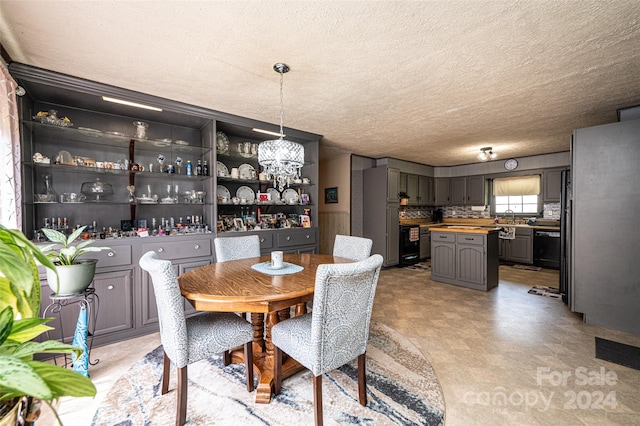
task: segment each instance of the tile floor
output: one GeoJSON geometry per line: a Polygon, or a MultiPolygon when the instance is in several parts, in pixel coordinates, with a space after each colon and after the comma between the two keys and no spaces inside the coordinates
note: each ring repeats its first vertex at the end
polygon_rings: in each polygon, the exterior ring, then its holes
{"type": "MultiPolygon", "coordinates": [[[[640,425],[640,371],[595,359],[594,335],[640,347],[640,337],[585,324],[578,314],[571,313],[561,300],[526,293],[534,285],[557,286],[558,272],[553,270],[529,271],[500,266],[500,286],[486,293],[431,281],[429,271],[386,268],[381,274],[374,306],[373,318],[392,327],[412,341],[432,363],[443,388],[446,406],[446,425],[640,425]]],[[[94,412],[114,381],[135,361],[159,344],[158,333],[133,340],[93,349],[92,358],[99,358],[101,362],[89,369],[99,394],[95,399],[64,399],[57,408],[64,424],[69,426],[90,424],[94,412]]],[[[55,425],[51,413],[44,413],[37,425],[55,425]]]]}

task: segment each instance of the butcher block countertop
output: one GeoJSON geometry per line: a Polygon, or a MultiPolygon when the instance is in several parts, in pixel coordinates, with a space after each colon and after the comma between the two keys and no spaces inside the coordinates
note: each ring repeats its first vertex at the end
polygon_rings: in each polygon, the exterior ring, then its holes
{"type": "Polygon", "coordinates": [[[532,229],[542,229],[556,231],[560,231],[559,221],[543,221],[544,224],[528,225],[525,223],[507,224],[502,218],[497,225],[492,218],[482,219],[446,218],[440,223],[433,222],[429,219],[400,219],[400,225],[418,225],[422,227],[429,227],[432,231],[457,232],[465,232],[485,234],[492,232],[497,232],[503,227],[529,228],[532,229]],[[450,226],[461,226],[466,228],[453,228],[450,226]],[[467,227],[482,227],[479,229],[470,229],[467,227]]]}

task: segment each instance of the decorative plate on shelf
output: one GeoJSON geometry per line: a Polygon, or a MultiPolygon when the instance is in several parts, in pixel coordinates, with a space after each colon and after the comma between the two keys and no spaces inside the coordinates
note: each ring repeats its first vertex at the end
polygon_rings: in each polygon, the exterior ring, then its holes
{"type": "Polygon", "coordinates": [[[250,179],[255,178],[255,170],[253,166],[245,163],[246,164],[242,164],[238,167],[239,177],[241,179],[250,179]]]}
{"type": "Polygon", "coordinates": [[[251,187],[246,186],[242,186],[240,187],[239,187],[236,193],[236,197],[239,199],[246,198],[247,202],[245,203],[251,204],[253,203],[255,199],[255,194],[251,187]]]}
{"type": "Polygon", "coordinates": [[[228,200],[232,199],[231,198],[229,190],[224,186],[222,185],[217,185],[217,189],[216,192],[217,196],[220,196],[227,199],[228,200]]]}
{"type": "Polygon", "coordinates": [[[176,139],[175,144],[183,146],[188,146],[189,144],[189,142],[182,140],[177,140],[176,139]]]}
{"type": "Polygon", "coordinates": [[[272,202],[279,202],[281,197],[280,193],[274,188],[269,188],[265,191],[270,194],[270,198],[272,202]]]}
{"type": "Polygon", "coordinates": [[[171,139],[169,138],[165,138],[167,139],[158,140],[154,141],[153,144],[154,146],[159,147],[166,147],[171,145],[171,139]]]}
{"type": "Polygon", "coordinates": [[[229,139],[223,132],[219,131],[216,134],[216,146],[218,153],[225,154],[227,154],[229,149],[229,139]]]}
{"type": "Polygon", "coordinates": [[[283,190],[282,196],[283,200],[285,200],[287,204],[294,204],[298,202],[299,200],[298,194],[296,190],[290,188],[283,190]]]}
{"type": "Polygon", "coordinates": [[[219,161],[217,161],[216,164],[216,168],[218,176],[229,176],[229,171],[226,165],[219,161]]]}

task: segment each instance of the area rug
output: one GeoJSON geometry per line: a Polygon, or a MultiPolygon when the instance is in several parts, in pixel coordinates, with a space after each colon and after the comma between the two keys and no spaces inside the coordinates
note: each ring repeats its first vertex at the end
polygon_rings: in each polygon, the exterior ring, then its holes
{"type": "MultiPolygon", "coordinates": [[[[358,401],[357,367],[356,361],[324,375],[323,380],[324,425],[444,425],[444,397],[434,370],[422,354],[407,339],[383,324],[372,321],[367,352],[367,388],[368,406],[362,407],[358,401]]],[[[255,404],[255,392],[246,392],[244,366],[237,363],[223,367],[221,355],[189,365],[188,374],[189,378],[187,420],[187,425],[313,425],[313,389],[311,372],[305,371],[282,381],[281,395],[273,397],[270,404],[255,404]]],[[[175,425],[176,395],[176,370],[172,368],[170,390],[166,395],[161,395],[162,347],[158,347],[133,365],[123,376],[116,381],[95,414],[92,425],[175,425]]]]}
{"type": "Polygon", "coordinates": [[[542,268],[538,266],[524,265],[519,264],[515,264],[511,266],[513,267],[511,268],[522,270],[536,271],[537,272],[541,270],[542,268]]]}
{"type": "Polygon", "coordinates": [[[405,269],[420,270],[430,270],[431,268],[430,263],[428,262],[419,262],[419,263],[412,265],[411,265],[404,267],[405,269]]]}
{"type": "Polygon", "coordinates": [[[596,358],[601,359],[638,370],[640,370],[640,347],[630,345],[601,338],[596,336],[595,339],[595,348],[596,358]]]}
{"type": "Polygon", "coordinates": [[[528,292],[529,294],[533,294],[537,295],[546,296],[554,298],[561,298],[562,296],[558,288],[549,287],[543,286],[533,286],[528,292]]]}

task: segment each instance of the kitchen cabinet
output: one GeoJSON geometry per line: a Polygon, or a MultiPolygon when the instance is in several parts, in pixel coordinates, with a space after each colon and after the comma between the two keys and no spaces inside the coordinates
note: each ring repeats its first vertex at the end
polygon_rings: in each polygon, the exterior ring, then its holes
{"type": "Polygon", "coordinates": [[[451,188],[451,205],[485,205],[486,201],[484,180],[484,176],[468,176],[466,177],[459,177],[451,178],[450,184],[451,188]]]}
{"type": "Polygon", "coordinates": [[[451,204],[450,185],[450,178],[435,178],[434,182],[435,192],[435,205],[440,206],[445,206],[451,204]]]}
{"type": "Polygon", "coordinates": [[[420,205],[433,205],[434,201],[434,197],[433,178],[426,176],[419,176],[418,181],[418,201],[420,205]]]}
{"type": "Polygon", "coordinates": [[[516,227],[515,239],[500,239],[500,246],[499,253],[500,259],[509,262],[513,262],[527,264],[533,264],[533,229],[522,228],[516,227]]]}
{"type": "Polygon", "coordinates": [[[564,168],[555,168],[553,169],[544,169],[542,176],[542,185],[543,203],[559,203],[561,196],[561,174],[564,168]]]}
{"type": "Polygon", "coordinates": [[[455,178],[451,178],[450,183],[451,188],[450,203],[455,206],[459,206],[467,204],[467,177],[456,177],[455,178]]]}
{"type": "Polygon", "coordinates": [[[484,234],[444,232],[432,229],[432,250],[431,257],[432,279],[469,288],[486,291],[498,285],[498,232],[484,234]]]}
{"type": "Polygon", "coordinates": [[[399,203],[400,201],[399,195],[400,179],[400,170],[393,168],[386,168],[387,174],[386,184],[380,188],[387,187],[386,199],[388,203],[399,203]]]}
{"type": "Polygon", "coordinates": [[[399,260],[399,198],[389,197],[389,191],[386,195],[380,188],[387,188],[391,191],[397,185],[400,173],[396,169],[392,169],[382,166],[363,170],[363,237],[371,239],[373,243],[371,252],[381,254],[384,260],[383,266],[392,266],[398,264],[399,260]],[[396,202],[388,202],[389,198],[396,202]]]}
{"type": "Polygon", "coordinates": [[[409,198],[408,205],[417,205],[421,204],[419,197],[419,179],[418,175],[410,174],[406,174],[407,186],[407,194],[409,198]]]}
{"type": "Polygon", "coordinates": [[[475,206],[482,206],[487,204],[486,200],[485,181],[484,176],[481,175],[477,176],[467,176],[467,200],[465,204],[475,206]]]}

